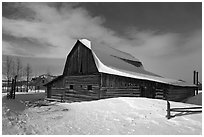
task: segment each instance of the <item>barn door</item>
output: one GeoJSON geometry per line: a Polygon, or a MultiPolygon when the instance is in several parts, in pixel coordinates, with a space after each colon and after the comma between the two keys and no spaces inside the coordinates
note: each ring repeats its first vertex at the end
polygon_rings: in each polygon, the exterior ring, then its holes
{"type": "Polygon", "coordinates": [[[150,98],[152,97],[152,94],[150,88],[143,86],[140,87],[141,93],[141,97],[145,97],[150,98]]]}
{"type": "Polygon", "coordinates": [[[48,86],[47,89],[47,97],[50,98],[51,98],[51,86],[48,86]]]}
{"type": "Polygon", "coordinates": [[[141,97],[145,97],[145,87],[143,86],[140,87],[141,93],[140,97],[141,95],[141,97]]]}

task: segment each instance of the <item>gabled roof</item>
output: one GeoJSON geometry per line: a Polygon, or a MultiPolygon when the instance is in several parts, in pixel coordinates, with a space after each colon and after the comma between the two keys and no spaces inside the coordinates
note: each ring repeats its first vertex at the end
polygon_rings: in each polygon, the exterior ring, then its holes
{"type": "Polygon", "coordinates": [[[53,79],[42,86],[45,86],[49,85],[58,80],[64,77],[63,75],[58,75],[60,76],[57,76],[53,79]]]}
{"type": "Polygon", "coordinates": [[[138,59],[129,54],[115,49],[110,47],[107,45],[94,42],[93,41],[91,48],[92,50],[101,62],[105,65],[114,69],[124,70],[132,72],[141,73],[139,74],[144,74],[148,75],[162,77],[158,75],[147,71],[144,68],[142,62],[138,59]]]}
{"type": "Polygon", "coordinates": [[[95,41],[90,41],[86,39],[80,39],[79,42],[80,42],[85,46],[91,50],[94,58],[95,63],[99,72],[104,73],[122,76],[139,79],[152,81],[178,86],[195,86],[195,85],[180,81],[166,78],[160,76],[151,72],[145,70],[142,64],[138,59],[127,53],[112,48],[105,43],[98,43],[95,41]]]}

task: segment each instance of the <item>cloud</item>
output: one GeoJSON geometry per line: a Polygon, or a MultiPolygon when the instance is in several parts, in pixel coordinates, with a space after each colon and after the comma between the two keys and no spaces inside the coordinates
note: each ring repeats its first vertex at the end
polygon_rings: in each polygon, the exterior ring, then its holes
{"type": "MultiPolygon", "coordinates": [[[[44,49],[45,55],[40,54],[36,53],[32,53],[34,50],[26,51],[31,54],[36,54],[36,56],[44,56],[63,57],[67,54],[77,39],[82,37],[107,40],[107,35],[112,37],[112,40],[117,39],[113,35],[114,32],[103,27],[102,24],[104,20],[98,17],[91,17],[86,10],[81,8],[63,7],[58,10],[54,7],[52,7],[46,4],[38,3],[25,3],[21,6],[27,7],[23,9],[28,9],[33,12],[32,16],[34,16],[32,20],[23,19],[21,18],[17,19],[13,19],[4,17],[2,18],[3,26],[3,34],[9,35],[15,37],[16,39],[19,38],[35,39],[37,41],[43,43],[48,43],[54,46],[47,48],[51,52],[47,53],[46,49],[44,49]]],[[[20,49],[25,48],[18,43],[17,43],[10,44],[10,47],[14,44],[20,49]]],[[[13,49],[4,45],[6,51],[13,49]]],[[[39,45],[37,42],[36,45],[32,44],[33,48],[39,45]]],[[[39,49],[39,51],[43,49],[39,49]]],[[[6,42],[9,43],[9,41],[6,42]]]]}
{"type": "Polygon", "coordinates": [[[99,42],[104,42],[118,49],[131,53],[137,57],[142,57],[146,56],[151,57],[163,57],[179,55],[185,55],[186,53],[190,53],[197,49],[201,48],[201,35],[200,31],[196,31],[192,33],[187,36],[183,36],[182,34],[166,32],[158,33],[157,30],[143,30],[131,29],[127,30],[127,37],[120,36],[114,31],[110,29],[104,27],[103,23],[106,22],[104,18],[97,16],[91,16],[87,10],[74,4],[65,4],[61,5],[46,3],[22,3],[15,5],[15,8],[19,8],[24,11],[19,12],[21,13],[29,11],[24,18],[21,16],[16,15],[16,17],[8,18],[5,15],[2,19],[3,31],[3,35],[9,36],[14,39],[7,39],[3,38],[3,48],[4,54],[19,54],[25,52],[26,56],[47,57],[64,58],[71,49],[77,39],[81,38],[85,38],[97,40],[99,42]]]}
{"type": "Polygon", "coordinates": [[[175,33],[169,32],[146,31],[137,31],[137,29],[132,29],[127,33],[129,37],[130,41],[126,41],[132,46],[128,46],[128,48],[124,46],[119,47],[120,50],[125,51],[134,55],[136,55],[142,58],[158,58],[165,59],[170,58],[168,59],[173,59],[179,56],[185,56],[189,54],[193,53],[199,50],[201,50],[202,46],[202,39],[201,30],[196,30],[188,34],[175,33]]]}

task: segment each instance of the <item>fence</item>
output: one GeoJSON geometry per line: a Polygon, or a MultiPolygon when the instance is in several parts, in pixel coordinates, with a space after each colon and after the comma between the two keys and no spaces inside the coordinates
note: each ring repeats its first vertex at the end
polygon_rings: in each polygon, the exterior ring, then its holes
{"type": "Polygon", "coordinates": [[[166,114],[167,119],[169,119],[175,116],[176,115],[172,116],[171,114],[171,110],[173,112],[179,112],[194,113],[201,113],[202,112],[202,107],[193,107],[179,108],[170,108],[170,103],[167,99],[167,116],[166,114]],[[197,110],[197,109],[201,109],[201,110],[197,110]]]}

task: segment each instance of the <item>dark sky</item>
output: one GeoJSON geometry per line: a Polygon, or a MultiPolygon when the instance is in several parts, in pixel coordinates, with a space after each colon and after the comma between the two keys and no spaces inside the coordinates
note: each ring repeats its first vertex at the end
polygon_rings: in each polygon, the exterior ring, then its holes
{"type": "Polygon", "coordinates": [[[147,70],[169,78],[182,79],[192,83],[192,76],[193,70],[199,71],[199,74],[202,74],[202,2],[165,2],[161,3],[157,2],[116,2],[98,2],[92,3],[88,2],[74,3],[31,3],[2,3],[2,55],[20,56],[25,58],[24,61],[33,64],[35,74],[40,74],[45,72],[45,68],[49,67],[54,74],[61,74],[63,67],[65,58],[78,38],[87,38],[107,43],[115,48],[131,54],[142,61],[147,70]],[[42,57],[50,63],[42,67],[42,57]]]}
{"type": "Polygon", "coordinates": [[[138,28],[142,30],[145,29],[150,29],[162,31],[179,32],[180,33],[188,32],[195,29],[200,29],[202,24],[202,16],[201,7],[202,9],[201,3],[185,3],[183,2],[179,3],[164,2],[166,3],[152,2],[154,3],[149,2],[145,3],[140,2],[134,3],[130,2],[114,3],[82,3],[78,5],[85,7],[90,12],[92,16],[100,16],[104,17],[106,21],[104,24],[105,26],[120,32],[124,31],[128,26],[133,26],[138,28]]]}

